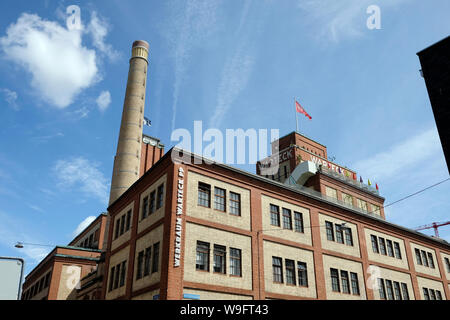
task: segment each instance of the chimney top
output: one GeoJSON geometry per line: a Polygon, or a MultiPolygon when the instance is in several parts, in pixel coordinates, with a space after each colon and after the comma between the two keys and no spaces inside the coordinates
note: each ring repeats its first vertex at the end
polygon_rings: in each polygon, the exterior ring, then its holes
{"type": "Polygon", "coordinates": [[[143,40],[137,40],[135,41],[134,41],[132,46],[133,48],[135,47],[139,47],[137,46],[143,47],[147,49],[147,51],[149,50],[149,46],[148,42],[147,42],[143,40]]]}

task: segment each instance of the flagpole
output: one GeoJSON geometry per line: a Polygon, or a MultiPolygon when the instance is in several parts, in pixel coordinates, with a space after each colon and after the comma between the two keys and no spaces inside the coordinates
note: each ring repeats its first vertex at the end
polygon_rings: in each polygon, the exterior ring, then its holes
{"type": "Polygon", "coordinates": [[[296,109],[295,97],[294,100],[294,108],[296,116],[296,131],[298,134],[298,113],[296,109]]]}

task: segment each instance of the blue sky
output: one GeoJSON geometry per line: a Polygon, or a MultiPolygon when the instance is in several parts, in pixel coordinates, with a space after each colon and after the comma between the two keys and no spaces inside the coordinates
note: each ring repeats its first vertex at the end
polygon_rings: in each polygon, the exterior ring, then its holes
{"type": "MultiPolygon", "coordinates": [[[[145,115],[153,121],[143,132],[160,138],[168,149],[176,143],[170,141],[172,130],[179,128],[193,129],[193,120],[203,120],[203,129],[276,128],[283,135],[295,130],[294,96],[312,117],[311,121],[300,117],[300,131],[328,147],[328,154],[335,157],[335,162],[353,169],[366,180],[377,181],[386,204],[449,177],[424,81],[419,74],[420,65],[417,52],[449,35],[449,1],[388,0],[302,1],[298,0],[118,1],[16,1],[0,3],[0,161],[0,255],[25,257],[28,272],[50,251],[50,247],[28,246],[21,250],[13,248],[16,241],[52,245],[67,244],[80,229],[106,208],[126,82],[131,43],[141,38],[151,44],[145,115]],[[66,26],[66,7],[76,4],[80,7],[82,30],[69,31],[66,26]],[[365,10],[374,3],[380,7],[381,29],[368,29],[366,22],[370,15],[365,10]]],[[[411,228],[436,221],[448,220],[450,186],[448,182],[386,209],[387,220],[411,228]]],[[[440,235],[450,242],[450,227],[442,227],[440,235]]],[[[254,165],[246,164],[238,167],[255,173],[254,165]]]]}

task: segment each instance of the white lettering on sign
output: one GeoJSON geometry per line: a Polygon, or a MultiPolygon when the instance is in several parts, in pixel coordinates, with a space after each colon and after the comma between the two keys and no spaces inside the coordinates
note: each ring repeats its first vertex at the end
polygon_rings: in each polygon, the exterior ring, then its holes
{"type": "Polygon", "coordinates": [[[293,149],[291,148],[287,150],[281,152],[277,154],[275,154],[265,159],[260,161],[259,166],[261,175],[268,175],[277,174],[278,170],[279,164],[292,158],[293,156],[293,149]]]}
{"type": "Polygon", "coordinates": [[[178,172],[177,195],[176,217],[175,232],[175,236],[174,259],[174,267],[179,267],[180,265],[181,250],[182,230],[183,203],[184,187],[184,169],[181,167],[179,167],[178,172]]]}
{"type": "Polygon", "coordinates": [[[332,163],[327,161],[311,155],[311,161],[319,165],[321,165],[339,174],[341,174],[345,176],[352,177],[353,175],[353,173],[332,163]]]}

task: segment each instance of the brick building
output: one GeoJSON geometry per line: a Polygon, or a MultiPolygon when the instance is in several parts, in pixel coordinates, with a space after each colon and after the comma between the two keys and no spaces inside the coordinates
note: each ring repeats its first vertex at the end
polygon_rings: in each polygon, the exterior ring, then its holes
{"type": "Polygon", "coordinates": [[[280,170],[272,175],[261,175],[261,164],[267,165],[268,159],[259,161],[256,175],[222,164],[195,164],[193,153],[189,164],[171,160],[174,154],[181,154],[182,150],[172,149],[151,167],[127,190],[109,206],[110,224],[103,282],[102,298],[109,299],[448,299],[450,292],[450,245],[446,242],[386,221],[383,208],[384,200],[375,189],[356,181],[354,171],[327,160],[326,147],[300,134],[294,132],[280,139],[278,152],[273,156],[280,159],[280,170]]]}

